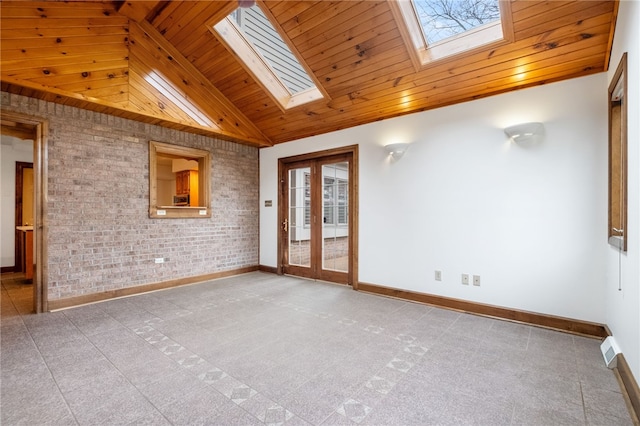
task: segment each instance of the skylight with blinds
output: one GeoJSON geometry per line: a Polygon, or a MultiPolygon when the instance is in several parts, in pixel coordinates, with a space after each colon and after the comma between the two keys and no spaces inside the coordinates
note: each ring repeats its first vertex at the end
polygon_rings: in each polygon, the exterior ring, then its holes
{"type": "Polygon", "coordinates": [[[241,60],[244,66],[279,104],[284,110],[324,97],[313,80],[258,4],[248,8],[238,8],[226,18],[213,26],[214,34],[218,35],[228,48],[234,51],[241,60]]]}

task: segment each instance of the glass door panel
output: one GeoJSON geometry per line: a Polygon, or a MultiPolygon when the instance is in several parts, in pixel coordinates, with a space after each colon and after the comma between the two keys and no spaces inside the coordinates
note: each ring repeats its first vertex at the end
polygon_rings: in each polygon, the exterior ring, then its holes
{"type": "Polygon", "coordinates": [[[311,237],[311,167],[289,169],[288,180],[288,199],[289,203],[288,216],[288,261],[289,265],[311,267],[311,247],[310,243],[311,237]]]}
{"type": "Polygon", "coordinates": [[[322,166],[323,195],[322,204],[323,220],[322,243],[322,269],[343,272],[348,272],[348,242],[349,238],[348,213],[349,163],[344,161],[338,163],[326,164],[322,166]]]}

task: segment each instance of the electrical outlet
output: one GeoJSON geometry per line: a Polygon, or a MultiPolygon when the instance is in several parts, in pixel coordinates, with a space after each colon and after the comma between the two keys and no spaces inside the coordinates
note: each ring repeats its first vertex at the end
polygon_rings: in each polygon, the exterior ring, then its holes
{"type": "Polygon", "coordinates": [[[465,285],[469,285],[469,274],[462,274],[462,284],[465,285]]]}
{"type": "Polygon", "coordinates": [[[442,271],[438,270],[436,270],[435,273],[435,280],[438,281],[442,281],[442,271]]]}
{"type": "Polygon", "coordinates": [[[480,286],[480,275],[473,275],[473,285],[476,286],[480,286]]]}

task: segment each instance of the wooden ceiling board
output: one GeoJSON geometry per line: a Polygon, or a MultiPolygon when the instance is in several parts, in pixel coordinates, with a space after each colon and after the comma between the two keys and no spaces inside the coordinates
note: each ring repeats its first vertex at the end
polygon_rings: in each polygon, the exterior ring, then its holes
{"type": "Polygon", "coordinates": [[[201,127],[192,116],[148,83],[149,73],[158,72],[217,121],[222,118],[219,136],[260,146],[284,142],[382,119],[607,70],[617,7],[617,1],[576,0],[572,1],[513,0],[507,9],[512,17],[513,41],[492,45],[416,67],[403,40],[402,22],[391,12],[390,0],[367,1],[331,0],[258,0],[283,31],[320,86],[331,97],[282,111],[238,61],[237,57],[209,31],[209,26],[228,15],[237,5],[236,1],[123,1],[25,2],[3,0],[0,20],[2,90],[32,95],[55,102],[84,106],[122,116],[204,134],[212,131],[201,127]],[[129,21],[153,28],[155,43],[133,46],[128,34],[129,21]]]}
{"type": "Polygon", "coordinates": [[[149,14],[155,9],[159,2],[154,0],[155,1],[137,0],[130,0],[122,2],[118,12],[138,22],[146,19],[149,14]]]}
{"type": "Polygon", "coordinates": [[[339,33],[330,38],[325,37],[316,41],[314,45],[308,49],[303,51],[308,64],[312,68],[324,63],[339,60],[341,54],[343,55],[362,43],[369,41],[389,32],[394,32],[398,36],[397,29],[397,25],[393,17],[388,14],[381,14],[372,18],[371,22],[361,23],[357,24],[345,31],[339,33]]]}
{"type": "Polygon", "coordinates": [[[535,35],[541,34],[549,30],[549,27],[556,28],[573,25],[589,18],[600,15],[610,15],[613,10],[613,3],[610,2],[590,4],[592,2],[582,2],[578,3],[570,3],[559,7],[555,7],[547,12],[520,20],[514,20],[515,41],[535,35]]]}
{"type": "Polygon", "coordinates": [[[317,0],[299,1],[293,2],[289,0],[281,0],[279,1],[270,1],[265,3],[272,13],[278,20],[281,24],[291,19],[296,19],[296,16],[302,15],[307,10],[314,7],[319,3],[324,3],[328,0],[317,0]]]}

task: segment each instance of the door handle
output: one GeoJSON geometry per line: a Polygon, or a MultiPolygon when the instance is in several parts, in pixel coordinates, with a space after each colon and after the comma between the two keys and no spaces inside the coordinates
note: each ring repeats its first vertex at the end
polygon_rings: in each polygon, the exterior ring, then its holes
{"type": "Polygon", "coordinates": [[[624,230],[622,229],[618,229],[614,227],[612,227],[612,230],[622,235],[624,235],[624,230]]]}
{"type": "Polygon", "coordinates": [[[283,223],[283,230],[286,234],[288,231],[288,219],[285,219],[283,223]]]}

